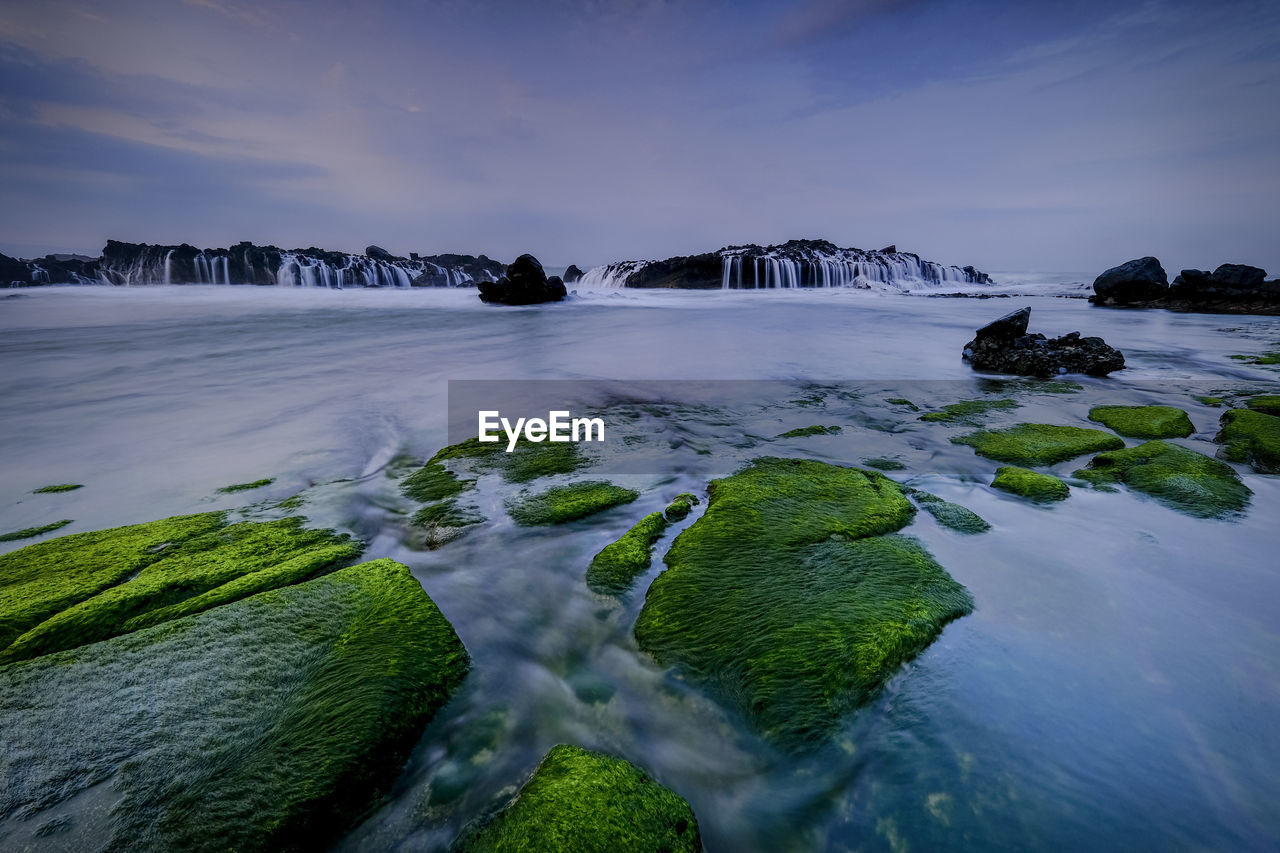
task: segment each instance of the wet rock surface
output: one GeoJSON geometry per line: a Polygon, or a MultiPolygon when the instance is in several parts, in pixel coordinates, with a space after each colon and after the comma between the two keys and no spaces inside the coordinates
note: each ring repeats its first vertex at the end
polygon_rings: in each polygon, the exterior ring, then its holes
{"type": "Polygon", "coordinates": [[[1125,366],[1123,353],[1107,344],[1100,337],[1082,337],[1078,331],[1051,340],[1040,333],[1027,333],[1031,310],[1028,306],[999,318],[976,332],[976,337],[965,345],[962,356],[976,369],[1019,375],[1045,377],[1067,373],[1082,373],[1102,377],[1125,366]]]}
{"type": "Polygon", "coordinates": [[[1155,258],[1147,257],[1107,270],[1095,280],[1091,302],[1098,305],[1169,309],[1186,312],[1257,314],[1280,314],[1280,280],[1266,280],[1265,269],[1242,264],[1222,264],[1212,271],[1185,268],[1170,284],[1166,283],[1164,271],[1155,258]]]}
{"type": "Polygon", "coordinates": [[[531,254],[523,254],[507,267],[504,275],[495,282],[478,282],[479,297],[483,302],[511,305],[529,305],[563,300],[567,294],[563,280],[557,276],[547,277],[541,263],[531,254]]]}

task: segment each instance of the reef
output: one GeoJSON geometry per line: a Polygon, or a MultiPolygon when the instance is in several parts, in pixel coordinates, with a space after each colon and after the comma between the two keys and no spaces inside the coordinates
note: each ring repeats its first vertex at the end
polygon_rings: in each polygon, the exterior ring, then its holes
{"type": "Polygon", "coordinates": [[[0,542],[15,541],[30,538],[34,538],[59,529],[73,523],[73,519],[65,519],[36,527],[25,528],[15,531],[0,534],[0,542]]]}
{"type": "Polygon", "coordinates": [[[688,804],[676,793],[652,780],[647,774],[625,760],[563,744],[551,749],[513,800],[494,815],[463,832],[451,849],[457,853],[481,853],[505,851],[574,851],[580,853],[695,853],[702,849],[697,821],[688,804]]]}
{"type": "Polygon", "coordinates": [[[1009,428],[997,430],[982,430],[962,436],[952,437],[951,442],[972,446],[978,455],[1017,466],[1045,466],[1065,461],[1084,454],[1123,448],[1123,440],[1112,434],[1092,429],[1068,426],[1023,423],[1009,428]]]}
{"type": "Polygon", "coordinates": [[[903,663],[921,653],[949,622],[972,611],[972,598],[914,539],[892,534],[910,522],[916,510],[893,481],[877,473],[806,460],[763,458],[732,476],[711,483],[707,511],[677,538],[664,558],[668,568],[652,582],[634,631],[641,648],[737,709],[755,729],[785,749],[802,750],[826,739],[844,715],[870,699],[903,663]]]}

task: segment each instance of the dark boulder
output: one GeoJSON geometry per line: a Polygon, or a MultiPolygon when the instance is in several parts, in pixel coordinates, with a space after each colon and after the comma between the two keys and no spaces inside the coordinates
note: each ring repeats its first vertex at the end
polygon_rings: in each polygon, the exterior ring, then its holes
{"type": "Polygon", "coordinates": [[[891,244],[879,250],[880,253],[897,253],[896,244],[891,244]]]}
{"type": "Polygon", "coordinates": [[[391,261],[398,259],[387,250],[375,245],[366,246],[365,255],[376,260],[391,261]]]}
{"type": "Polygon", "coordinates": [[[1156,258],[1148,256],[1109,269],[1096,278],[1093,287],[1096,294],[1091,301],[1099,304],[1120,305],[1146,302],[1162,297],[1167,291],[1169,286],[1166,272],[1156,258]]]}
{"type": "Polygon", "coordinates": [[[1211,279],[1215,285],[1224,289],[1249,290],[1257,288],[1263,284],[1265,277],[1265,270],[1253,266],[1237,264],[1221,264],[1212,274],[1211,279]]]}
{"type": "Polygon", "coordinates": [[[1005,316],[978,330],[974,339],[965,345],[963,356],[976,369],[1020,375],[1045,377],[1066,373],[1082,373],[1099,376],[1124,368],[1124,355],[1097,337],[1082,337],[1079,332],[1072,332],[1059,338],[1049,339],[1043,334],[1026,334],[1031,311],[1029,307],[1005,316]]]}
{"type": "Polygon", "coordinates": [[[506,274],[494,282],[477,282],[481,301],[511,305],[524,305],[563,300],[567,294],[563,280],[557,276],[548,279],[540,262],[530,254],[523,254],[506,268],[506,274]]]}
{"type": "Polygon", "coordinates": [[[566,284],[571,284],[581,279],[584,274],[582,270],[575,264],[571,264],[565,271],[563,279],[566,284]]]}

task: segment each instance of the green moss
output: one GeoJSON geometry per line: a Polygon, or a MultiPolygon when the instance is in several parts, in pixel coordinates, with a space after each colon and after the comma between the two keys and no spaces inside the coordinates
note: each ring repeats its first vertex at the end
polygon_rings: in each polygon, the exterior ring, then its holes
{"type": "Polygon", "coordinates": [[[1195,430],[1186,412],[1178,408],[1167,406],[1124,406],[1114,405],[1091,408],[1088,419],[1101,423],[1120,435],[1138,438],[1166,438],[1191,436],[1195,430]]]}
{"type": "Polygon", "coordinates": [[[1125,442],[1114,435],[1098,430],[1068,426],[1023,423],[1002,430],[983,430],[952,438],[951,442],[972,446],[978,455],[1014,465],[1031,466],[1051,465],[1088,453],[1123,448],[1125,442]]]}
{"type": "Polygon", "coordinates": [[[82,488],[83,484],[54,484],[41,487],[33,490],[33,494],[70,492],[82,488]]]}
{"type": "Polygon", "coordinates": [[[699,503],[698,498],[694,495],[690,493],[683,493],[676,496],[665,510],[664,515],[668,522],[677,522],[682,520],[688,516],[694,506],[699,503]]]}
{"type": "Polygon", "coordinates": [[[0,555],[0,665],[95,642],[311,577],[357,557],[361,545],[331,531],[305,529],[301,518],[227,525],[222,513],[208,513],[61,537],[0,555]]]}
{"type": "Polygon", "coordinates": [[[1039,502],[1052,502],[1066,499],[1070,493],[1069,486],[1058,477],[1015,466],[1005,466],[998,469],[992,483],[995,488],[1039,502]]]}
{"type": "Polygon", "coordinates": [[[458,686],[469,667],[466,652],[449,624],[404,565],[380,559],[81,648],[5,667],[0,682],[0,722],[9,755],[26,757],[8,772],[0,819],[45,814],[79,792],[109,780],[116,803],[95,833],[94,841],[111,850],[306,850],[326,848],[375,803],[392,783],[428,721],[458,686]]]}
{"type": "Polygon", "coordinates": [[[991,411],[1008,410],[1018,407],[1019,403],[1008,399],[998,399],[996,400],[970,400],[944,406],[940,411],[926,413],[920,417],[921,421],[971,424],[978,422],[982,416],[991,411]]]}
{"type": "Polygon", "coordinates": [[[1221,455],[1232,462],[1248,462],[1257,472],[1271,474],[1280,473],[1280,418],[1257,411],[1236,409],[1224,413],[1221,419],[1221,428],[1214,440],[1225,445],[1221,455]]]}
{"type": "Polygon", "coordinates": [[[907,466],[898,460],[889,458],[871,458],[863,460],[863,465],[872,468],[883,471],[892,471],[905,470],[907,466]]]}
{"type": "Polygon", "coordinates": [[[661,513],[655,512],[646,516],[616,541],[606,546],[596,555],[587,571],[587,582],[590,589],[601,594],[621,594],[627,590],[638,575],[650,566],[652,545],[664,534],[668,523],[661,513]]]}
{"type": "Polygon", "coordinates": [[[514,800],[490,819],[462,834],[452,848],[460,853],[480,853],[506,851],[572,851],[576,853],[694,853],[702,849],[696,818],[685,800],[659,784],[629,762],[573,746],[559,745],[550,750],[514,800]]]}
{"type": "Polygon", "coordinates": [[[812,425],[812,426],[797,428],[779,434],[776,438],[792,438],[805,437],[815,435],[826,435],[839,434],[842,429],[839,425],[824,426],[822,425],[812,425]]]}
{"type": "Polygon", "coordinates": [[[919,407],[906,398],[888,398],[885,402],[895,405],[902,406],[913,412],[919,411],[919,407]]]}
{"type": "Polygon", "coordinates": [[[916,490],[911,493],[917,504],[931,515],[943,526],[961,533],[974,534],[985,532],[990,529],[990,524],[971,510],[957,504],[946,501],[939,497],[930,493],[916,490]]]}
{"type": "Polygon", "coordinates": [[[508,503],[508,510],[517,524],[526,526],[563,523],[585,517],[609,508],[634,501],[638,496],[637,492],[607,482],[594,481],[553,488],[539,494],[516,499],[508,503]]]}
{"type": "Polygon", "coordinates": [[[453,527],[461,527],[469,525],[483,523],[486,519],[475,507],[462,506],[455,500],[447,500],[427,506],[415,513],[412,519],[413,523],[421,526],[434,525],[453,527]]]}
{"type": "Polygon", "coordinates": [[[868,700],[901,665],[928,646],[947,622],[971,611],[971,597],[911,538],[884,535],[906,526],[915,511],[898,486],[881,474],[799,459],[759,459],[736,475],[711,483],[707,512],[677,537],[665,559],[669,568],[653,581],[634,631],[641,648],[738,709],[754,727],[786,749],[802,749],[828,737],[843,715],[868,700]]]}
{"type": "Polygon", "coordinates": [[[1247,400],[1245,404],[1249,409],[1266,414],[1280,416],[1280,395],[1271,394],[1269,395],[1261,395],[1255,396],[1247,400]]]}
{"type": "Polygon", "coordinates": [[[1245,362],[1254,365],[1275,365],[1280,364],[1280,351],[1270,351],[1252,355],[1234,355],[1228,356],[1232,359],[1245,362]]]}
{"type": "Polygon", "coordinates": [[[526,483],[541,477],[574,472],[589,464],[574,443],[531,442],[522,438],[511,453],[506,452],[506,441],[480,443],[477,437],[443,448],[433,456],[428,465],[448,460],[470,460],[474,469],[480,471],[498,471],[507,482],[526,483]]]}
{"type": "Polygon", "coordinates": [[[74,521],[70,519],[64,519],[59,521],[37,527],[26,528],[2,534],[0,534],[0,542],[14,541],[29,538],[33,538],[61,528],[70,524],[74,521]]]}
{"type": "Polygon", "coordinates": [[[1208,396],[1193,396],[1193,399],[1206,406],[1213,407],[1221,407],[1224,403],[1223,398],[1208,396]]]}
{"type": "Polygon", "coordinates": [[[233,493],[255,489],[267,486],[275,482],[275,478],[265,478],[258,480],[244,483],[234,484],[220,488],[216,492],[223,493],[233,493]]]}
{"type": "Polygon", "coordinates": [[[296,494],[279,502],[275,506],[277,509],[292,510],[302,507],[307,501],[302,494],[296,494]]]}
{"type": "Polygon", "coordinates": [[[1251,491],[1241,483],[1234,470],[1225,463],[1180,446],[1161,441],[1150,441],[1138,446],[1099,455],[1092,460],[1089,468],[1075,472],[1075,476],[1096,484],[1123,483],[1132,489],[1149,495],[1173,508],[1193,516],[1211,518],[1224,516],[1244,509],[1249,502],[1251,491]]]}
{"type": "Polygon", "coordinates": [[[451,497],[461,493],[471,485],[472,481],[463,481],[437,461],[433,461],[408,476],[402,481],[401,490],[404,495],[419,502],[429,502],[451,497]]]}

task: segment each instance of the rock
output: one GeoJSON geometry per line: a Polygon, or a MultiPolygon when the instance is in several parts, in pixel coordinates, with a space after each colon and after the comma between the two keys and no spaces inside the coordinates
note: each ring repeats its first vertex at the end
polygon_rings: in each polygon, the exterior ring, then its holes
{"type": "Polygon", "coordinates": [[[566,284],[571,284],[581,279],[584,273],[579,267],[572,263],[565,271],[563,279],[566,284]]]}
{"type": "Polygon", "coordinates": [[[1099,406],[1090,410],[1088,419],[1101,423],[1122,436],[1151,439],[1156,438],[1187,437],[1196,432],[1185,410],[1167,406],[1099,406]]]}
{"type": "Polygon", "coordinates": [[[1070,492],[1069,487],[1059,477],[1015,466],[1005,466],[998,469],[992,482],[992,487],[1029,499],[1038,503],[1045,503],[1059,501],[1067,498],[1070,492]]]}
{"type": "Polygon", "coordinates": [[[975,513],[960,505],[946,501],[935,495],[919,490],[912,490],[910,494],[917,504],[935,518],[938,523],[944,527],[964,534],[978,534],[990,530],[990,524],[975,513]]]}
{"type": "Polygon", "coordinates": [[[377,260],[388,261],[388,262],[398,260],[398,258],[385,249],[375,245],[366,246],[365,252],[366,256],[377,260]]]}
{"type": "Polygon", "coordinates": [[[563,282],[558,276],[548,279],[540,262],[530,254],[523,254],[507,267],[505,275],[494,282],[481,282],[477,284],[480,299],[485,302],[513,305],[528,305],[562,300],[568,294],[563,282]]]}
{"type": "Polygon", "coordinates": [[[567,523],[637,499],[639,495],[635,491],[603,481],[593,481],[552,488],[539,494],[518,497],[507,504],[508,511],[518,525],[529,526],[567,523]]]}
{"type": "Polygon", "coordinates": [[[1265,270],[1252,266],[1236,264],[1222,264],[1211,274],[1211,281],[1218,286],[1230,289],[1250,290],[1261,286],[1265,278],[1265,270]]]}
{"type": "Polygon", "coordinates": [[[950,442],[973,447],[977,455],[1018,466],[1042,466],[1055,464],[1087,453],[1124,448],[1123,440],[1112,434],[1097,430],[1070,426],[1025,423],[999,430],[983,430],[952,438],[950,442]]]}
{"type": "Polygon", "coordinates": [[[1095,484],[1123,483],[1132,489],[1149,495],[1175,509],[1196,517],[1218,518],[1243,510],[1247,505],[1252,494],[1229,465],[1181,446],[1156,440],[1136,446],[1101,454],[1092,460],[1088,468],[1076,471],[1074,475],[1095,484]]]}
{"type": "Polygon", "coordinates": [[[676,496],[664,511],[664,515],[667,521],[672,523],[680,521],[687,517],[694,506],[700,503],[695,495],[686,492],[676,496]]]}
{"type": "Polygon", "coordinates": [[[1100,305],[1127,305],[1133,307],[1152,307],[1184,312],[1247,314],[1280,314],[1280,280],[1265,281],[1265,269],[1239,264],[1222,264],[1213,272],[1195,269],[1183,269],[1166,290],[1143,292],[1138,287],[1123,298],[1097,291],[1090,301],[1100,305]]]}
{"type": "Polygon", "coordinates": [[[941,410],[927,413],[921,416],[919,420],[929,422],[958,423],[976,425],[987,412],[1017,408],[1019,404],[1010,399],[983,400],[979,399],[961,402],[944,406],[941,410]]]}
{"type": "Polygon", "coordinates": [[[595,592],[608,595],[618,595],[626,591],[638,575],[650,566],[652,546],[665,533],[668,523],[661,512],[654,512],[646,516],[618,539],[606,546],[593,558],[586,575],[588,587],[595,592]]]}
{"type": "Polygon", "coordinates": [[[1102,376],[1124,367],[1124,354],[1109,346],[1099,337],[1081,337],[1079,332],[1073,332],[1058,338],[1048,339],[1042,334],[1025,334],[1030,314],[1029,307],[1003,317],[977,331],[975,338],[965,345],[962,355],[974,368],[1018,375],[1046,377],[1070,372],[1102,376]]]}
{"type": "Polygon", "coordinates": [[[32,847],[43,818],[56,814],[92,828],[94,847],[118,850],[298,850],[326,848],[385,794],[431,718],[463,680],[468,656],[455,632],[405,566],[383,559],[313,577],[327,568],[276,554],[276,561],[248,571],[260,556],[244,532],[222,542],[238,525],[222,527],[219,513],[68,536],[7,554],[0,582],[61,588],[62,598],[0,595],[0,601],[19,607],[18,622],[27,623],[60,606],[65,614],[84,612],[83,603],[100,599],[93,612],[116,618],[105,640],[65,634],[55,650],[0,667],[0,720],[8,761],[0,771],[0,821],[6,821],[6,846],[32,847]],[[113,590],[176,576],[176,564],[191,563],[186,582],[150,587],[155,596],[134,595],[128,608],[113,590]],[[89,816],[79,794],[108,782],[114,807],[89,816]],[[189,602],[186,612],[131,628],[131,615],[157,614],[189,602]],[[211,590],[200,562],[228,580],[211,590]]]}
{"type": "Polygon", "coordinates": [[[1031,307],[1025,307],[1000,318],[977,330],[976,338],[989,338],[999,340],[1011,340],[1027,333],[1031,311],[1031,307]]]}
{"type": "Polygon", "coordinates": [[[677,538],[664,558],[668,568],[653,580],[634,629],[639,646],[664,666],[678,667],[682,678],[703,686],[745,717],[749,724],[783,749],[800,752],[824,742],[847,714],[868,701],[902,664],[922,652],[950,621],[972,612],[972,598],[916,540],[893,534],[911,521],[915,511],[898,485],[881,474],[809,460],[762,458],[730,477],[712,482],[706,512],[677,538]]]}
{"type": "Polygon", "coordinates": [[[1233,462],[1246,462],[1261,474],[1280,474],[1280,417],[1249,409],[1235,409],[1222,414],[1221,428],[1214,441],[1226,445],[1220,453],[1223,458],[1233,462]]]}
{"type": "Polygon", "coordinates": [[[513,801],[494,815],[466,829],[450,848],[457,853],[505,853],[509,851],[594,851],[614,853],[698,853],[702,848],[696,817],[685,800],[625,760],[563,744],[551,749],[513,801]]]}
{"type": "Polygon", "coordinates": [[[879,252],[884,253],[897,253],[896,244],[891,244],[879,250],[879,252]]]}
{"type": "Polygon", "coordinates": [[[1168,280],[1166,272],[1156,258],[1147,256],[1107,270],[1094,280],[1095,299],[1103,304],[1114,304],[1121,305],[1152,300],[1163,296],[1168,289],[1168,280]]]}

